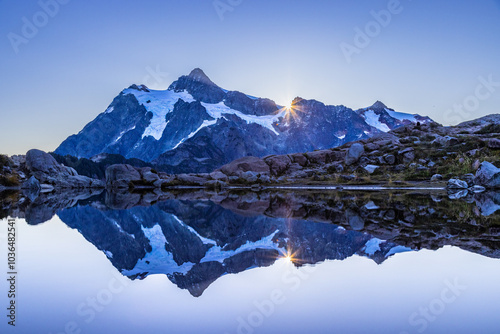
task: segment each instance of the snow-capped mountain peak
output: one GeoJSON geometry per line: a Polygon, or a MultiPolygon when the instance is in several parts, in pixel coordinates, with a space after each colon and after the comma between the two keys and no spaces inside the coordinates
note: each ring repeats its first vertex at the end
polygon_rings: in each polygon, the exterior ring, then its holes
{"type": "Polygon", "coordinates": [[[412,122],[430,122],[430,118],[396,112],[378,100],[373,106],[355,111],[344,106],[330,106],[318,101],[295,98],[291,108],[279,107],[273,100],[254,97],[241,92],[224,90],[217,85],[200,69],[196,68],[188,75],[181,76],[166,90],[152,90],[144,85],[133,85],[121,92],[107,108],[77,134],[69,137],[55,150],[57,154],[89,158],[101,153],[120,154],[127,158],[136,158],[153,163],[170,172],[208,172],[230,161],[247,155],[258,156],[304,152],[334,147],[350,141],[362,139],[381,132],[385,132],[412,122]]]}

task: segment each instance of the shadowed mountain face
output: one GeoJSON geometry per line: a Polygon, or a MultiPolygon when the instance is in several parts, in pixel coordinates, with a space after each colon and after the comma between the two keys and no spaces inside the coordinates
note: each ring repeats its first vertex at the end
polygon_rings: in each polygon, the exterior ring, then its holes
{"type": "Polygon", "coordinates": [[[295,98],[291,108],[280,107],[272,100],[250,96],[240,92],[224,90],[211,81],[201,69],[195,69],[188,75],[180,77],[166,91],[153,91],[142,85],[134,85],[122,91],[112,102],[107,109],[77,134],[70,136],[54,152],[63,156],[68,155],[81,158],[89,158],[102,153],[122,155],[126,158],[137,158],[157,165],[164,171],[177,173],[192,172],[209,172],[233,160],[247,156],[260,156],[304,152],[335,147],[351,141],[362,139],[412,123],[423,123],[432,122],[429,118],[396,112],[379,102],[370,107],[356,111],[343,106],[328,106],[318,101],[295,98]]]}
{"type": "Polygon", "coordinates": [[[149,275],[164,274],[180,288],[188,290],[194,296],[200,296],[213,281],[225,274],[235,274],[252,268],[272,265],[278,259],[292,255],[291,259],[297,266],[316,263],[327,260],[342,260],[356,254],[372,257],[377,262],[383,262],[388,255],[410,249],[399,247],[393,243],[379,240],[365,233],[346,230],[330,224],[321,224],[299,220],[258,216],[247,217],[237,214],[210,201],[190,201],[170,200],[148,207],[136,207],[126,210],[113,210],[100,208],[92,205],[78,206],[60,211],[58,215],[69,227],[76,229],[90,242],[104,252],[114,266],[123,274],[132,279],[142,279],[149,275]]]}

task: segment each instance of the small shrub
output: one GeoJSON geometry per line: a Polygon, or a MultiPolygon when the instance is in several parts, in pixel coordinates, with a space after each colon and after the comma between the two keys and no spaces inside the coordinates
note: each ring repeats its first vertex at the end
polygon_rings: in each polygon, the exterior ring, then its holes
{"type": "Polygon", "coordinates": [[[19,186],[19,181],[17,176],[13,174],[12,174],[8,176],[2,175],[0,175],[0,185],[2,185],[6,187],[14,187],[19,186]]]}

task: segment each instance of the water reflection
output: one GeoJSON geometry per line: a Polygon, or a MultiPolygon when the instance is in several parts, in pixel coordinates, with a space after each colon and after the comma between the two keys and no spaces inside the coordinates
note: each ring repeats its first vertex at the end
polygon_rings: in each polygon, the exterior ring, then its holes
{"type": "Polygon", "coordinates": [[[387,257],[397,252],[409,250],[393,243],[377,239],[368,234],[356,231],[350,231],[338,226],[284,218],[274,218],[263,216],[243,216],[209,201],[194,201],[169,200],[147,207],[135,207],[123,210],[104,209],[98,205],[81,205],[60,211],[57,215],[70,227],[76,229],[90,242],[104,252],[114,266],[123,274],[132,279],[143,279],[149,275],[164,274],[181,289],[186,289],[194,296],[200,296],[210,284],[223,275],[238,273],[252,268],[270,266],[278,259],[292,255],[289,259],[297,266],[316,263],[326,260],[343,260],[355,254],[367,256],[380,263],[387,257]]]}
{"type": "Polygon", "coordinates": [[[477,194],[473,197],[450,201],[446,193],[392,192],[318,192],[304,191],[282,192],[241,192],[209,193],[202,191],[179,191],[171,193],[87,193],[42,195],[32,200],[15,193],[3,198],[3,203],[11,201],[6,212],[12,216],[25,217],[30,224],[39,224],[56,214],[70,227],[77,230],[91,243],[105,254],[114,267],[131,279],[145,279],[148,275],[163,274],[181,289],[186,289],[194,296],[199,296],[222,275],[239,273],[252,268],[271,266],[277,259],[287,258],[298,267],[328,260],[343,260],[356,254],[367,257],[380,264],[396,253],[422,249],[438,249],[448,244],[489,257],[500,258],[500,195],[496,193],[477,194]]]}

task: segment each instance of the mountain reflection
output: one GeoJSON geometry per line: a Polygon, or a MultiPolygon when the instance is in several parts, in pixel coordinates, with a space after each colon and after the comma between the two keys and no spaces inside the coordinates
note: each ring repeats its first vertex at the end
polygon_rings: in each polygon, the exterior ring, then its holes
{"type": "Polygon", "coordinates": [[[396,252],[410,250],[393,243],[377,239],[368,234],[332,225],[285,218],[274,218],[262,216],[243,216],[209,201],[194,201],[168,200],[148,207],[137,207],[121,210],[104,209],[93,205],[78,206],[61,211],[58,215],[69,227],[76,229],[90,242],[104,252],[114,266],[123,274],[132,279],[143,279],[149,275],[164,274],[180,288],[186,289],[194,296],[200,296],[207,287],[218,278],[226,274],[235,274],[251,268],[270,266],[278,259],[292,253],[294,265],[312,264],[327,260],[343,260],[355,254],[367,256],[380,263],[396,252]]]}
{"type": "Polygon", "coordinates": [[[148,275],[163,274],[181,289],[186,289],[194,296],[200,296],[209,285],[223,275],[239,273],[252,268],[270,266],[279,259],[294,254],[290,260],[298,267],[328,260],[342,260],[355,255],[365,256],[379,264],[394,254],[406,251],[425,249],[436,250],[447,245],[494,258],[500,258],[500,193],[466,194],[462,199],[455,199],[444,191],[353,191],[295,190],[247,192],[243,191],[209,192],[202,190],[179,190],[170,192],[120,193],[93,192],[81,193],[43,194],[33,197],[17,193],[10,193],[0,199],[2,217],[7,216],[23,218],[31,225],[43,223],[56,214],[70,227],[79,231],[83,237],[106,255],[111,263],[124,275],[132,279],[145,279],[148,275]]]}

